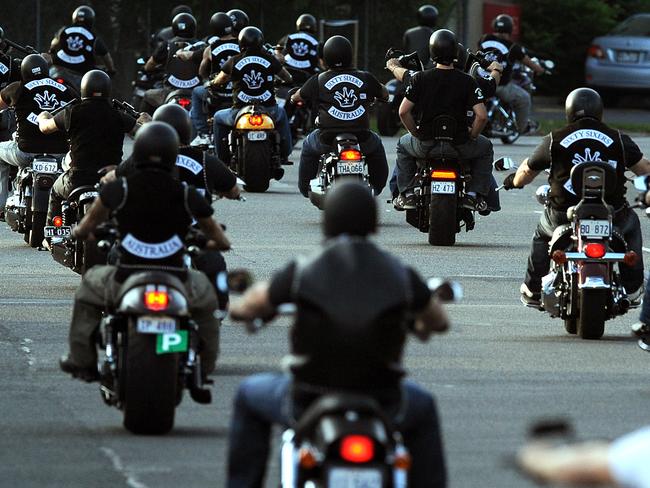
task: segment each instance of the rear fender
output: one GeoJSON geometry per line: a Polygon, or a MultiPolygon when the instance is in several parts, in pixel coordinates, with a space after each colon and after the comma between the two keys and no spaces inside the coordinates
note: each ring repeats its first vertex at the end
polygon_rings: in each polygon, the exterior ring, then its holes
{"type": "Polygon", "coordinates": [[[610,289],[611,281],[611,263],[589,262],[585,262],[580,264],[579,263],[578,276],[578,286],[581,290],[583,288],[594,289],[610,289]]]}

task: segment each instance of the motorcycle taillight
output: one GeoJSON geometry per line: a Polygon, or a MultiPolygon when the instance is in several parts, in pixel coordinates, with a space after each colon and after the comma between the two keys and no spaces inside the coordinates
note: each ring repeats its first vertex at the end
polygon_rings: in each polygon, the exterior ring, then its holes
{"type": "Polygon", "coordinates": [[[188,110],[191,104],[191,99],[187,98],[182,98],[178,99],[178,104],[185,109],[188,110]]]}
{"type": "Polygon", "coordinates": [[[584,252],[587,257],[594,259],[598,259],[603,257],[606,253],[606,248],[604,244],[600,243],[588,243],[584,248],[584,252]]]}
{"type": "Polygon", "coordinates": [[[144,295],[145,306],[152,311],[160,311],[164,310],[168,307],[169,301],[169,297],[167,291],[161,290],[153,290],[149,291],[146,291],[144,295]]]}
{"type": "Polygon", "coordinates": [[[374,443],[371,437],[360,435],[348,435],[343,438],[340,443],[340,455],[343,460],[353,463],[365,463],[371,461],[374,456],[374,443]]]}

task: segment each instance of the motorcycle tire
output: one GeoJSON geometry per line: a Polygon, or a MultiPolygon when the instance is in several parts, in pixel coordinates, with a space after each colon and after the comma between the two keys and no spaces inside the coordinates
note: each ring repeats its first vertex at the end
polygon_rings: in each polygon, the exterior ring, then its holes
{"type": "Polygon", "coordinates": [[[458,225],[457,218],[457,194],[451,194],[443,195],[439,194],[432,194],[429,211],[429,227],[428,240],[430,245],[437,246],[453,246],[455,243],[456,233],[458,225]]]}
{"type": "Polygon", "coordinates": [[[604,332],[604,327],[606,316],[606,310],[608,294],[608,290],[588,289],[582,289],[580,293],[580,313],[577,322],[577,331],[579,336],[583,339],[593,340],[601,338],[604,332]]]}
{"type": "Polygon", "coordinates": [[[577,332],[577,319],[572,317],[573,318],[568,318],[564,320],[564,324],[566,332],[570,334],[575,335],[577,332]]]}
{"type": "Polygon", "coordinates": [[[244,138],[241,154],[242,158],[242,178],[245,183],[244,189],[249,192],[265,192],[269,187],[271,175],[270,167],[271,165],[271,148],[268,141],[260,142],[250,142],[244,138]]]}
{"type": "Polygon", "coordinates": [[[106,260],[104,254],[99,250],[97,246],[96,241],[85,241],[82,247],[83,251],[83,255],[82,259],[83,265],[81,271],[82,275],[86,273],[89,269],[96,265],[102,264],[106,264],[106,260]]]}
{"type": "Polygon", "coordinates": [[[123,423],[125,428],[134,434],[155,435],[165,434],[171,430],[174,424],[175,410],[178,400],[178,393],[179,355],[175,353],[157,355],[156,350],[156,335],[137,333],[135,321],[130,319],[128,331],[128,346],[125,365],[125,382],[122,386],[124,393],[123,414],[123,423]]]}
{"type": "Polygon", "coordinates": [[[47,216],[46,212],[36,211],[32,213],[31,227],[29,231],[29,245],[34,248],[41,247],[44,239],[44,228],[46,224],[46,220],[47,216]]]}
{"type": "Polygon", "coordinates": [[[500,137],[502,143],[508,145],[512,144],[517,141],[520,136],[519,132],[515,132],[509,136],[504,136],[500,137]]]}
{"type": "Polygon", "coordinates": [[[396,119],[396,115],[391,105],[387,103],[381,103],[377,109],[377,124],[380,135],[390,137],[395,136],[399,130],[400,126],[396,119]]]}

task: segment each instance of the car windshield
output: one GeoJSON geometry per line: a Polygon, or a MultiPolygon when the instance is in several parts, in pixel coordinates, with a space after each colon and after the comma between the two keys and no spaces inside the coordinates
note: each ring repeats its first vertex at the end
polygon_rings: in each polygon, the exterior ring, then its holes
{"type": "Polygon", "coordinates": [[[620,24],[611,31],[610,35],[638,37],[650,37],[650,15],[638,15],[629,18],[620,24]]]}

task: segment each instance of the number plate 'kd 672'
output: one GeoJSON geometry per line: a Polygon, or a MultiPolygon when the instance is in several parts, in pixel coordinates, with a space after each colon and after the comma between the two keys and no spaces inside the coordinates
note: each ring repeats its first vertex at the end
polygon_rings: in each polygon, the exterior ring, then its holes
{"type": "Polygon", "coordinates": [[[607,238],[611,236],[611,225],[609,221],[605,220],[581,220],[579,223],[579,227],[580,235],[584,238],[607,238]]]}

